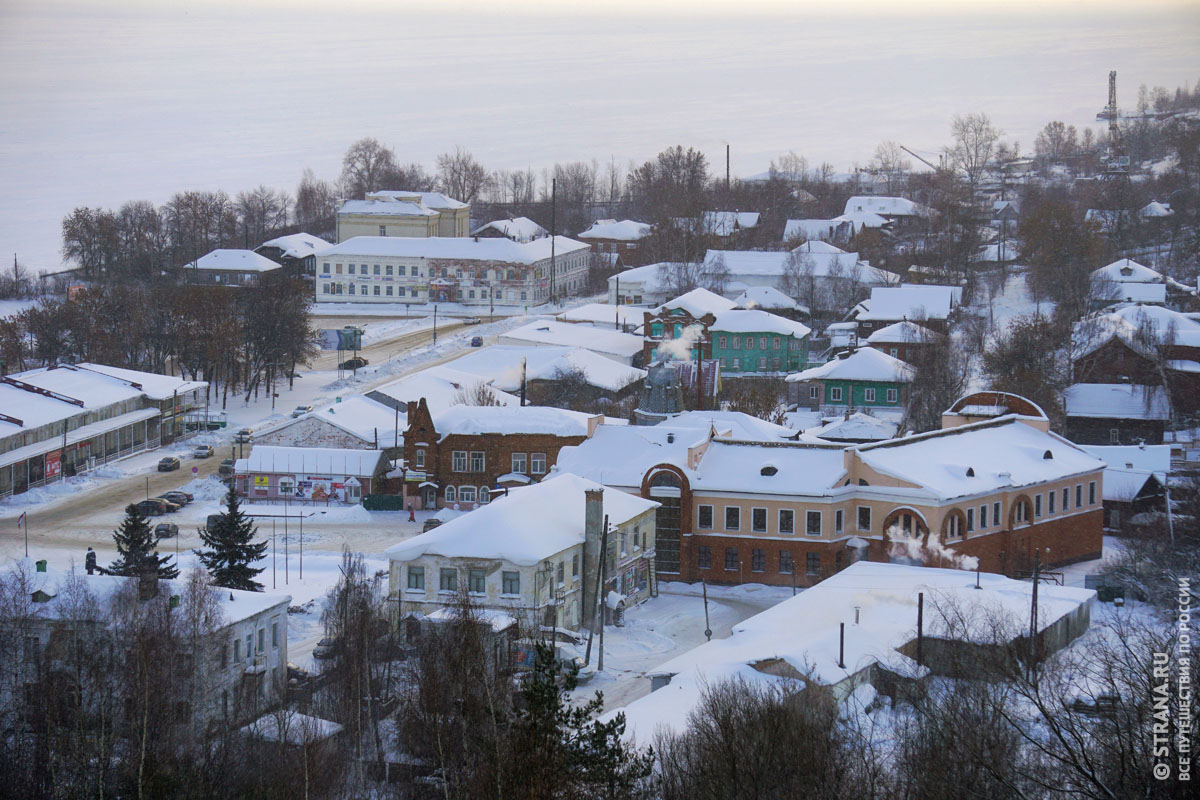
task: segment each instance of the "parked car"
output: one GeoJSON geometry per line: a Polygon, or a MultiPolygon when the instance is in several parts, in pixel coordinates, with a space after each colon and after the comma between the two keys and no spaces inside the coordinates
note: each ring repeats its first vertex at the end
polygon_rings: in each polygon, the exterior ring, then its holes
{"type": "Polygon", "coordinates": [[[300,405],[295,408],[291,414],[292,418],[297,418],[312,411],[314,408],[310,405],[300,405]]]}
{"type": "Polygon", "coordinates": [[[197,445],[193,450],[193,458],[201,459],[210,457],[214,455],[214,450],[212,446],[208,445],[197,445]]]}
{"type": "Polygon", "coordinates": [[[235,442],[240,443],[247,443],[251,442],[253,433],[252,429],[247,427],[248,428],[243,428],[238,431],[235,436],[235,442]]]}
{"type": "Polygon", "coordinates": [[[477,317],[468,317],[463,320],[463,325],[476,325],[481,323],[481,319],[477,317]]]}
{"type": "Polygon", "coordinates": [[[324,659],[333,658],[335,654],[336,644],[336,640],[328,638],[323,638],[318,643],[314,649],[313,654],[313,658],[318,659],[324,659]]]}
{"type": "Polygon", "coordinates": [[[483,344],[483,338],[480,336],[473,336],[470,342],[470,347],[481,347],[483,344]]]}
{"type": "Polygon", "coordinates": [[[175,503],[181,506],[186,505],[194,500],[194,496],[190,493],[180,490],[173,490],[163,494],[162,497],[170,502],[175,503]]]}
{"type": "Polygon", "coordinates": [[[177,457],[169,456],[161,459],[158,463],[157,471],[164,472],[171,471],[179,469],[181,466],[181,460],[177,457]]]}
{"type": "Polygon", "coordinates": [[[435,517],[431,517],[426,519],[423,525],[423,532],[427,532],[441,525],[443,521],[435,517]]]}
{"type": "Polygon", "coordinates": [[[164,497],[159,496],[150,498],[150,501],[155,501],[161,504],[166,512],[171,513],[175,512],[182,508],[182,504],[176,503],[164,497]]]}
{"type": "Polygon", "coordinates": [[[235,469],[235,460],[231,458],[229,459],[224,459],[220,464],[218,470],[218,474],[224,476],[230,476],[234,475],[235,469]]]}
{"type": "Polygon", "coordinates": [[[362,357],[355,357],[342,362],[339,366],[340,369],[347,370],[355,370],[364,367],[369,363],[367,359],[362,357]]]}
{"type": "Polygon", "coordinates": [[[206,517],[205,529],[208,530],[210,529],[220,521],[222,515],[218,514],[211,514],[206,517]]]}
{"type": "Polygon", "coordinates": [[[142,515],[147,517],[164,515],[167,511],[165,504],[155,500],[145,500],[135,504],[142,515]]]}
{"type": "Polygon", "coordinates": [[[178,525],[171,523],[159,523],[155,528],[155,534],[157,538],[170,538],[178,535],[178,525]]]}

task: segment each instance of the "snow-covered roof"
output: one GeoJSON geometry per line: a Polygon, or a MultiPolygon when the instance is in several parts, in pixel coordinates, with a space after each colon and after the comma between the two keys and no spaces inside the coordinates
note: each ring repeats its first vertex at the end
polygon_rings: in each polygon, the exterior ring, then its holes
{"type": "Polygon", "coordinates": [[[903,320],[876,330],[867,338],[867,342],[873,344],[910,343],[929,342],[945,338],[941,335],[909,320],[903,320]]]}
{"type": "Polygon", "coordinates": [[[632,284],[641,284],[643,292],[650,293],[658,293],[666,290],[666,285],[662,282],[663,270],[672,266],[674,262],[661,262],[629,269],[609,277],[608,281],[611,286],[615,286],[617,282],[624,284],[627,288],[632,284]]]}
{"type": "Polygon", "coordinates": [[[352,395],[293,419],[288,419],[276,425],[256,431],[256,439],[279,432],[308,420],[313,419],[332,425],[368,443],[374,444],[377,436],[380,448],[403,444],[403,433],[407,425],[406,409],[400,408],[397,427],[397,414],[395,408],[362,395],[352,395]]]}
{"type": "MultiPolygon", "coordinates": [[[[797,254],[823,255],[830,254],[835,255],[846,254],[846,251],[828,242],[822,241],[806,241],[790,251],[797,254]]],[[[857,261],[857,252],[852,254],[857,261]]]]}
{"type": "Polygon", "coordinates": [[[772,442],[788,439],[796,435],[796,430],[769,422],[745,413],[733,411],[691,410],[676,415],[658,424],[673,429],[690,428],[702,431],[715,431],[717,436],[738,440],[772,442]]]}
{"type": "Polygon", "coordinates": [[[852,196],[846,202],[844,209],[844,214],[850,214],[860,212],[868,212],[887,217],[896,216],[924,216],[929,212],[925,207],[909,199],[900,197],[874,196],[852,196]]]}
{"type": "Polygon", "coordinates": [[[757,227],[761,215],[756,212],[718,211],[707,211],[703,213],[702,222],[703,229],[707,232],[723,237],[729,236],[737,230],[757,227]]]}
{"type": "Polygon", "coordinates": [[[877,471],[923,487],[941,500],[991,493],[999,490],[1043,483],[1101,469],[1103,462],[1062,437],[1038,429],[1013,415],[994,420],[964,425],[880,443],[861,445],[854,449],[863,463],[877,471]]]}
{"type": "Polygon", "coordinates": [[[235,471],[241,475],[255,473],[300,473],[316,475],[332,475],[366,477],[372,477],[384,456],[382,450],[368,450],[308,447],[290,447],[255,445],[248,456],[235,462],[235,471]]]}
{"type": "Polygon", "coordinates": [[[331,243],[305,232],[300,232],[275,238],[262,243],[259,248],[272,247],[280,249],[282,256],[298,259],[317,254],[330,247],[331,243]]]}
{"type": "Polygon", "coordinates": [[[637,241],[649,235],[652,231],[652,225],[627,219],[619,221],[608,219],[596,221],[586,230],[579,234],[577,238],[587,240],[595,239],[602,240],[627,241],[637,241]]]}
{"type": "Polygon", "coordinates": [[[955,303],[956,291],[961,294],[961,289],[957,287],[929,285],[907,285],[896,287],[873,287],[868,309],[857,317],[864,320],[946,319],[955,303]]]}
{"type": "Polygon", "coordinates": [[[748,288],[734,300],[737,307],[747,309],[784,310],[808,312],[809,310],[781,291],[771,286],[754,286],[748,288]]]}
{"type": "Polygon", "coordinates": [[[834,219],[839,222],[845,221],[851,224],[856,232],[860,231],[864,228],[882,228],[889,224],[890,220],[879,214],[869,211],[851,211],[843,214],[834,219]]]}
{"type": "Polygon", "coordinates": [[[732,309],[716,313],[715,321],[709,328],[716,332],[751,333],[766,332],[789,336],[801,339],[811,334],[811,329],[804,324],[758,309],[732,309]]]}
{"type": "Polygon", "coordinates": [[[523,216],[514,218],[497,220],[485,224],[474,230],[472,234],[477,235],[486,230],[494,230],[509,239],[524,243],[548,235],[548,231],[533,220],[523,216]]]}
{"type": "MultiPolygon", "coordinates": [[[[642,337],[609,329],[584,326],[553,320],[544,320],[533,322],[502,334],[502,340],[520,340],[542,344],[584,348],[595,352],[630,358],[642,351],[643,343],[642,337]]],[[[614,318],[616,307],[608,306],[613,313],[614,318]]]]}
{"type": "Polygon", "coordinates": [[[1103,500],[1113,502],[1130,502],[1134,500],[1152,477],[1158,477],[1148,471],[1120,469],[1109,467],[1104,471],[1103,488],[1103,500]]]}
{"type": "Polygon", "coordinates": [[[1200,322],[1185,314],[1157,305],[1128,304],[1119,307],[1110,313],[1136,326],[1145,325],[1151,329],[1165,341],[1171,332],[1174,336],[1174,343],[1183,345],[1200,346],[1200,322]]]}
{"type": "Polygon", "coordinates": [[[188,269],[252,272],[261,273],[279,269],[279,264],[251,250],[235,249],[215,249],[188,265],[188,269]]]}
{"type": "Polygon", "coordinates": [[[646,372],[620,363],[615,360],[583,348],[544,346],[518,346],[496,345],[479,349],[450,362],[450,368],[478,376],[507,392],[515,392],[520,390],[522,363],[524,359],[527,378],[531,380],[554,380],[557,371],[581,371],[590,385],[610,391],[620,391],[631,384],[645,380],[646,372]]]}
{"type": "Polygon", "coordinates": [[[1067,416],[1071,417],[1154,420],[1167,420],[1170,416],[1169,400],[1161,387],[1150,387],[1133,384],[1074,384],[1064,391],[1064,402],[1067,416]]]}
{"type": "Polygon", "coordinates": [[[1005,242],[1002,248],[999,243],[985,245],[979,248],[976,254],[972,257],[972,261],[979,262],[999,262],[1003,253],[1003,261],[1016,261],[1019,257],[1019,249],[1010,242],[1005,242]]]}
{"type": "Polygon", "coordinates": [[[405,216],[414,217],[432,217],[437,216],[439,212],[415,202],[408,202],[395,199],[366,199],[362,200],[352,199],[345,201],[338,211],[339,215],[405,216]]]}
{"type": "Polygon", "coordinates": [[[1092,272],[1093,278],[1102,279],[1122,283],[1160,283],[1164,280],[1162,274],[1129,258],[1124,258],[1107,265],[1092,272]]]}
{"type": "MultiPolygon", "coordinates": [[[[489,379],[445,365],[437,365],[377,387],[372,393],[378,393],[401,403],[414,402],[424,398],[430,411],[433,415],[460,402],[459,396],[462,391],[470,392],[479,383],[489,383],[489,379]]],[[[520,405],[519,397],[492,386],[492,394],[501,405],[520,405]]],[[[402,409],[401,416],[406,416],[402,409]]]]}
{"type": "Polygon", "coordinates": [[[860,412],[856,412],[847,418],[840,418],[815,428],[805,430],[805,435],[832,441],[854,441],[859,442],[888,440],[894,438],[898,429],[898,424],[860,412]]]}
{"type": "Polygon", "coordinates": [[[668,421],[654,426],[599,426],[590,438],[579,445],[560,448],[556,466],[563,471],[578,474],[606,485],[640,489],[643,477],[650,468],[663,463],[671,464],[682,469],[687,467],[688,448],[707,439],[711,426],[674,426],[668,421]]]}
{"type": "Polygon", "coordinates": [[[582,306],[565,311],[557,315],[555,319],[572,324],[589,323],[615,330],[616,323],[633,329],[640,328],[644,319],[645,307],[624,305],[616,306],[605,303],[590,303],[582,306]]]}
{"type": "Polygon", "coordinates": [[[912,367],[900,360],[873,348],[860,348],[847,356],[836,358],[820,366],[787,376],[787,382],[801,382],[820,379],[832,380],[871,381],[901,383],[912,381],[913,373],[912,367]]]}
{"type": "Polygon", "coordinates": [[[1158,218],[1171,216],[1175,213],[1168,204],[1164,204],[1157,201],[1153,201],[1140,209],[1139,214],[1144,218],[1158,218]]]}
{"type": "Polygon", "coordinates": [[[33,429],[82,414],[89,410],[143,397],[158,401],[172,397],[172,392],[183,393],[207,386],[205,382],[192,382],[173,377],[88,363],[38,368],[8,375],[11,380],[49,391],[70,399],[61,399],[20,388],[10,383],[0,382],[0,410],[6,415],[22,421],[20,425],[0,419],[0,436],[33,429]]]}
{"type": "MultiPolygon", "coordinates": [[[[550,236],[523,243],[504,238],[436,237],[393,237],[361,236],[351,238],[321,253],[323,259],[338,256],[357,256],[403,258],[449,259],[464,261],[495,261],[507,263],[532,264],[550,257],[550,236]]],[[[589,249],[590,245],[558,235],[555,239],[557,256],[562,256],[584,249],[589,249]]]]}
{"type": "MultiPolygon", "coordinates": [[[[470,615],[474,619],[487,624],[494,632],[500,632],[517,624],[517,619],[511,614],[499,609],[479,608],[471,608],[470,615]]],[[[442,607],[423,617],[423,621],[438,623],[453,623],[462,619],[462,610],[454,607],[442,607]]]]}
{"type": "Polygon", "coordinates": [[[732,276],[757,275],[778,276],[783,274],[790,259],[790,253],[786,251],[750,251],[728,250],[710,250],[706,252],[705,265],[714,265],[719,259],[732,276]]]}
{"type": "Polygon", "coordinates": [[[450,435],[468,435],[501,434],[505,435],[534,434],[563,437],[586,436],[592,415],[560,408],[533,406],[477,406],[455,405],[433,417],[434,427],[442,439],[450,435]]]}
{"type": "Polygon", "coordinates": [[[365,194],[366,198],[386,201],[391,200],[406,202],[417,202],[428,208],[440,210],[452,210],[468,208],[469,204],[453,199],[441,192],[400,190],[379,190],[365,194]]]}
{"type": "MultiPolygon", "coordinates": [[[[77,607],[66,608],[63,604],[69,598],[71,581],[75,580],[97,600],[103,614],[117,593],[126,587],[132,590],[130,596],[135,599],[138,595],[136,585],[138,578],[107,575],[88,575],[81,571],[63,571],[48,565],[45,572],[38,572],[33,558],[26,557],[11,562],[11,569],[19,569],[27,576],[30,593],[42,591],[51,598],[46,602],[36,604],[37,614],[52,618],[77,613],[77,607]]],[[[291,601],[291,595],[220,588],[211,593],[219,614],[221,628],[253,617],[278,606],[286,607],[291,601]]],[[[158,587],[160,596],[182,595],[186,590],[186,574],[174,580],[159,580],[158,587]]]]}
{"type": "Polygon", "coordinates": [[[1171,445],[1153,445],[1141,444],[1139,445],[1079,445],[1082,449],[1105,461],[1112,468],[1151,472],[1163,479],[1171,469],[1171,445]]]}
{"type": "Polygon", "coordinates": [[[817,496],[829,493],[844,477],[844,447],[836,444],[739,442],[731,439],[714,438],[705,451],[698,465],[689,475],[693,490],[731,492],[755,494],[817,496]]]}
{"type": "Polygon", "coordinates": [[[253,738],[268,742],[282,742],[294,747],[302,747],[326,740],[338,734],[343,730],[343,726],[336,722],[296,712],[291,710],[268,713],[241,729],[242,733],[253,738]]]}
{"type": "MultiPolygon", "coordinates": [[[[585,491],[604,487],[588,479],[565,472],[557,472],[538,483],[509,490],[508,496],[500,496],[467,515],[447,522],[430,531],[392,546],[385,551],[392,561],[407,562],[428,555],[456,558],[496,559],[523,566],[536,565],[544,559],[581,544],[584,539],[585,491]]],[[[621,526],[660,504],[624,492],[608,490],[603,496],[603,510],[612,525],[621,526]]]]}
{"type": "MultiPolygon", "coordinates": [[[[660,729],[678,734],[686,728],[689,714],[700,704],[706,688],[738,677],[752,684],[804,688],[806,680],[818,685],[833,685],[878,663],[895,673],[916,677],[926,671],[898,650],[916,638],[918,593],[925,594],[924,634],[935,638],[953,635],[940,621],[946,617],[967,622],[966,639],[990,643],[998,617],[1017,634],[1028,630],[1031,584],[995,574],[864,561],[859,561],[808,589],[734,626],[730,636],[703,644],[652,669],[648,674],[672,676],[669,684],[611,713],[624,712],[628,736],[648,744],[660,729]],[[938,607],[947,609],[945,617],[937,613],[938,607]],[[842,651],[845,667],[837,666],[842,651]],[[948,613],[952,607],[964,613],[948,613]]],[[[1043,630],[1095,598],[1094,590],[1043,584],[1039,588],[1038,626],[1043,630]]]]}
{"type": "Polygon", "coordinates": [[[694,318],[700,318],[707,314],[714,314],[732,309],[736,306],[733,301],[701,287],[692,290],[678,297],[668,301],[653,310],[654,314],[660,314],[666,311],[677,309],[685,310],[694,318]]]}

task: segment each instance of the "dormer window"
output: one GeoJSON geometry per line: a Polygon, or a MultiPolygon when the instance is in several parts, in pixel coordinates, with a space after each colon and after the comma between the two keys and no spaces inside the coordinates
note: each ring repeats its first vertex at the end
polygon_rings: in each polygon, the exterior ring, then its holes
{"type": "Polygon", "coordinates": [[[967,477],[975,477],[976,474],[973,468],[974,467],[968,467],[966,474],[967,477]]]}
{"type": "Polygon", "coordinates": [[[776,475],[778,471],[777,467],[772,465],[768,465],[761,468],[760,475],[765,476],[772,476],[776,475]]]}
{"type": "Polygon", "coordinates": [[[1046,450],[1043,455],[1043,460],[1053,460],[1053,454],[1051,450],[1046,450]]]}

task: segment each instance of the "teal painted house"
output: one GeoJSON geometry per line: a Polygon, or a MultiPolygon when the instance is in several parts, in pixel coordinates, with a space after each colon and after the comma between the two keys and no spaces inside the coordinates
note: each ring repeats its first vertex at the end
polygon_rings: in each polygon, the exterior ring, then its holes
{"type": "Polygon", "coordinates": [[[736,309],[719,312],[708,328],[713,358],[720,361],[722,375],[728,378],[757,375],[780,375],[804,369],[808,358],[810,329],[802,323],[757,309],[747,310],[736,309]]]}
{"type": "Polygon", "coordinates": [[[789,401],[799,407],[818,411],[824,415],[832,416],[860,410],[882,411],[893,410],[899,413],[903,409],[909,385],[912,379],[913,369],[903,361],[871,348],[865,348],[845,353],[821,366],[787,376],[789,401]]]}

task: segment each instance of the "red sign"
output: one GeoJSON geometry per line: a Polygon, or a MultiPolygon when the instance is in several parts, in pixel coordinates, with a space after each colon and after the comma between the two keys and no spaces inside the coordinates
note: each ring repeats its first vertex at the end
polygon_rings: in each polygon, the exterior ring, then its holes
{"type": "Polygon", "coordinates": [[[45,478],[49,479],[60,475],[62,470],[61,457],[61,451],[54,451],[45,455],[45,478]]]}

